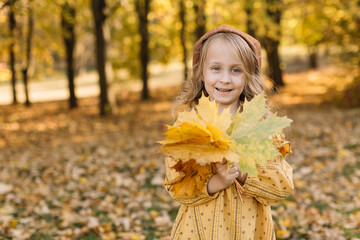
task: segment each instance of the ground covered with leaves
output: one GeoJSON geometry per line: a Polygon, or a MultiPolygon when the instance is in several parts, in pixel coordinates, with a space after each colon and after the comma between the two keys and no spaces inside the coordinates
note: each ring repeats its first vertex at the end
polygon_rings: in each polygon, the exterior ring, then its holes
{"type": "MultiPolygon", "coordinates": [[[[165,124],[172,124],[171,107],[177,88],[152,90],[153,99],[139,102],[139,93],[131,93],[119,99],[118,114],[104,118],[98,116],[97,99],[81,99],[79,109],[68,111],[66,102],[35,103],[30,109],[20,106],[1,106],[0,117],[0,239],[164,239],[168,236],[179,205],[171,199],[162,186],[164,169],[162,156],[156,151],[159,146],[155,141],[162,139],[161,133],[166,129],[165,124]]],[[[286,115],[295,121],[285,132],[292,145],[293,153],[286,158],[294,169],[294,180],[296,189],[289,198],[272,209],[278,239],[360,239],[360,127],[360,109],[341,109],[310,100],[319,98],[314,78],[318,73],[309,72],[286,77],[288,87],[273,99],[279,110],[278,116],[286,115]],[[308,83],[306,92],[294,93],[299,81],[312,82],[313,93],[308,83]]]]}

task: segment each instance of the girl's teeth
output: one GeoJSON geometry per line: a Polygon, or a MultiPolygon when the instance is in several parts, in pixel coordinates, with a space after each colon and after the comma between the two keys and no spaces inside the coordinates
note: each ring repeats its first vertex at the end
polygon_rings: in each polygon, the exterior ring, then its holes
{"type": "Polygon", "coordinates": [[[217,88],[219,91],[224,92],[228,92],[232,90],[228,89],[224,89],[217,88]]]}

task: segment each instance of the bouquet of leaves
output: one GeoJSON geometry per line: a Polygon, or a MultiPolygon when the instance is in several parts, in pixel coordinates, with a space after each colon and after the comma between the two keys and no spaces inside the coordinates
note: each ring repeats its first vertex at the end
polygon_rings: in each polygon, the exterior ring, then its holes
{"type": "Polygon", "coordinates": [[[218,105],[204,96],[201,97],[197,106],[189,111],[180,112],[178,117],[173,126],[167,126],[168,130],[164,133],[165,139],[159,142],[162,146],[158,150],[166,156],[176,160],[177,162],[172,168],[181,174],[178,177],[165,184],[174,186],[175,195],[187,194],[191,198],[195,192],[201,189],[205,181],[206,165],[221,162],[225,158],[229,164],[238,163],[242,171],[252,176],[257,176],[256,163],[265,166],[267,160],[271,160],[281,153],[284,157],[290,150],[290,143],[285,141],[282,131],[285,127],[289,126],[292,121],[286,117],[279,117],[275,114],[269,115],[269,110],[266,105],[266,99],[263,94],[259,94],[250,101],[244,101],[242,113],[238,112],[231,116],[229,108],[225,109],[220,115],[218,111],[218,105]]]}

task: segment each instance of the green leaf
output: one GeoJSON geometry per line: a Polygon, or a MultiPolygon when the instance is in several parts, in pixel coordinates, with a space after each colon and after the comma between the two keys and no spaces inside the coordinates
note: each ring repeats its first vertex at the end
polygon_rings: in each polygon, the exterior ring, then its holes
{"type": "Polygon", "coordinates": [[[250,101],[245,101],[242,113],[236,113],[233,117],[233,122],[228,132],[233,140],[235,141],[235,152],[241,156],[238,163],[243,171],[247,171],[251,176],[256,176],[256,163],[263,165],[265,165],[267,160],[271,160],[280,154],[274,145],[271,136],[275,134],[281,133],[284,128],[289,126],[292,120],[285,117],[278,117],[274,114],[267,117],[269,110],[266,105],[266,99],[263,93],[256,96],[250,101]]]}

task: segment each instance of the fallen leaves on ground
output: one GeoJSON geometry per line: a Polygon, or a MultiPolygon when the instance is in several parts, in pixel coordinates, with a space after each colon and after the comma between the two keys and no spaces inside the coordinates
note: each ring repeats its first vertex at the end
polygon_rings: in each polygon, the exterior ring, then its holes
{"type": "MultiPolygon", "coordinates": [[[[162,96],[149,101],[137,101],[138,96],[120,99],[119,115],[106,118],[98,118],[97,101],[93,99],[80,100],[80,109],[72,111],[67,110],[67,102],[41,103],[35,104],[29,109],[22,106],[1,106],[0,115],[0,239],[104,239],[167,239],[179,206],[166,192],[161,183],[164,175],[163,157],[156,152],[158,145],[155,141],[160,140],[167,124],[173,124],[170,111],[176,89],[167,89],[160,92],[153,92],[153,96],[162,96]]],[[[339,109],[313,104],[293,106],[287,102],[286,107],[280,106],[279,116],[285,115],[294,120],[291,127],[285,130],[286,137],[291,143],[292,153],[286,158],[294,169],[295,191],[284,201],[273,208],[276,231],[279,239],[351,239],[360,239],[360,160],[360,109],[339,109]]]]}
{"type": "Polygon", "coordinates": [[[326,107],[322,108],[311,106],[302,109],[294,108],[285,110],[294,120],[292,127],[286,134],[292,144],[293,155],[288,159],[294,170],[294,178],[295,190],[285,202],[273,208],[273,214],[277,223],[278,238],[289,239],[353,239],[360,239],[360,195],[358,189],[360,189],[360,137],[360,109],[344,110],[326,107]]]}
{"type": "Polygon", "coordinates": [[[172,223],[172,219],[178,205],[171,201],[163,186],[163,159],[156,151],[158,146],[155,141],[160,139],[160,134],[164,129],[163,124],[172,121],[169,111],[172,102],[166,99],[161,99],[144,102],[128,99],[126,103],[120,103],[118,116],[111,116],[104,118],[98,116],[96,99],[83,99],[78,110],[68,111],[66,102],[42,103],[35,104],[29,109],[22,106],[1,106],[0,117],[0,138],[2,143],[0,151],[0,238],[30,239],[153,239],[167,236],[172,223]]]}

